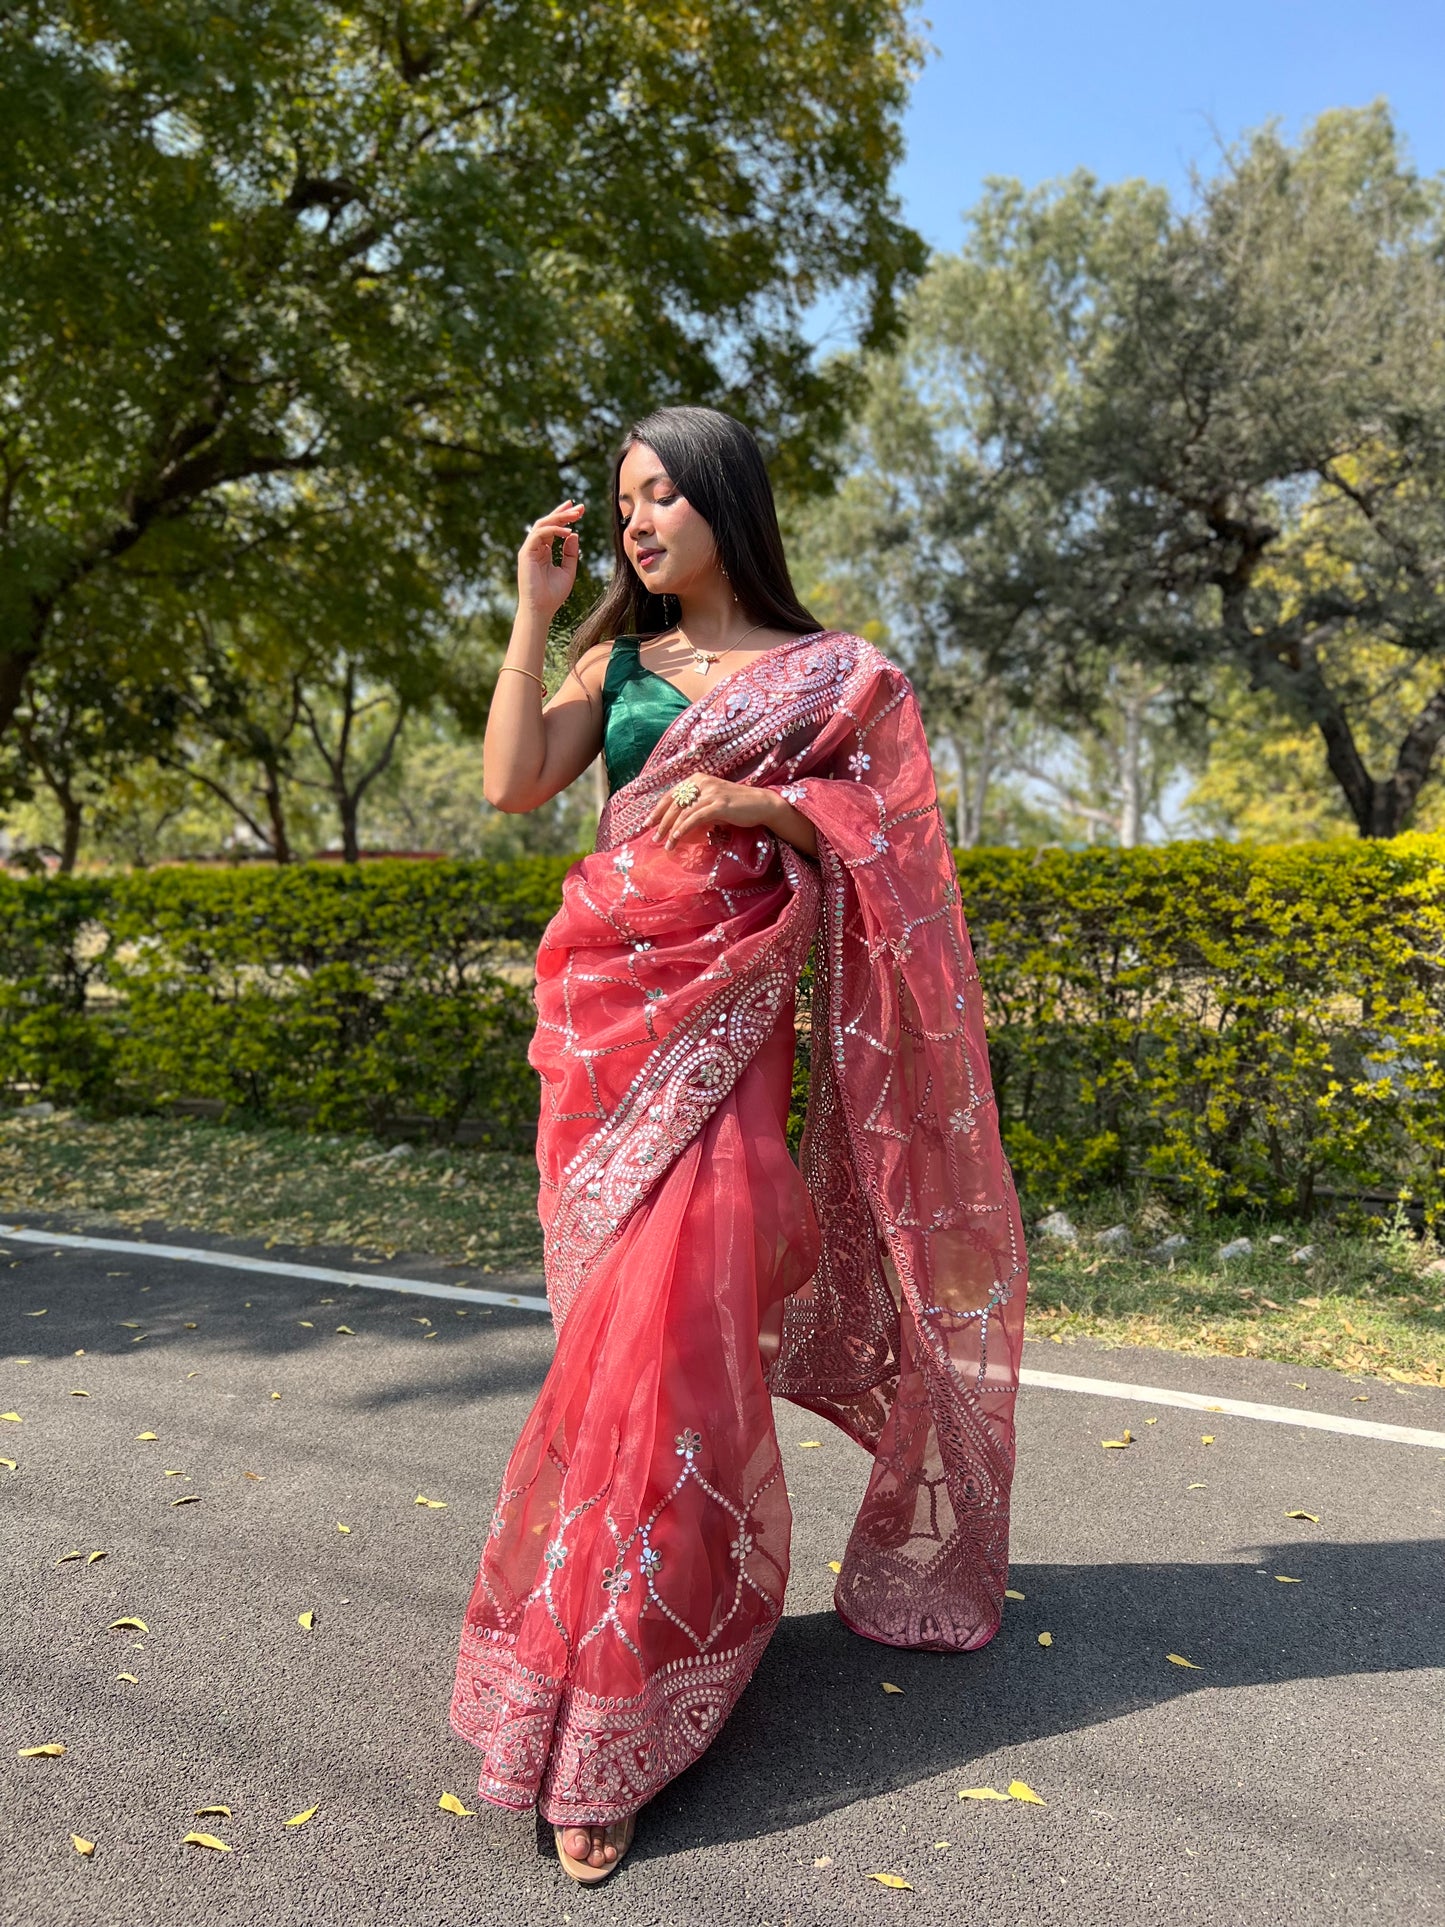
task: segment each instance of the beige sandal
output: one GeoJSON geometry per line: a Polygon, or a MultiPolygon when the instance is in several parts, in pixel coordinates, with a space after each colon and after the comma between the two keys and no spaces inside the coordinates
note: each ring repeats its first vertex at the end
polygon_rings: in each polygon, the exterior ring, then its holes
{"type": "Polygon", "coordinates": [[[576,1860],[564,1850],[563,1841],[564,1828],[559,1826],[553,1829],[556,1852],[564,1871],[579,1884],[587,1885],[596,1884],[608,1878],[620,1865],[632,1843],[636,1814],[628,1816],[624,1821],[611,1824],[606,1828],[606,1841],[617,1849],[617,1857],[612,1863],[600,1868],[594,1867],[587,1862],[576,1860]]]}

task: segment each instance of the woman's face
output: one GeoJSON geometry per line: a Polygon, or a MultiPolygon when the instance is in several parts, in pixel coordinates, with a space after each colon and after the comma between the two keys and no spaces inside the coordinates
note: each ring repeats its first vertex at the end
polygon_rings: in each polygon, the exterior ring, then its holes
{"type": "Polygon", "coordinates": [[[618,499],[625,552],[637,574],[655,595],[685,596],[721,569],[712,528],[677,489],[656,453],[644,443],[634,443],[626,452],[619,472],[618,499]]]}

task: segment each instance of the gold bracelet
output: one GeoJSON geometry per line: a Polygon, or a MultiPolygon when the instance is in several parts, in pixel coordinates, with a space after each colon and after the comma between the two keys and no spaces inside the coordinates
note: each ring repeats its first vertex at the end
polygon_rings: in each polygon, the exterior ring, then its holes
{"type": "Polygon", "coordinates": [[[541,676],[517,665],[503,664],[499,673],[510,670],[514,673],[520,673],[536,681],[545,694],[546,686],[541,676]]]}

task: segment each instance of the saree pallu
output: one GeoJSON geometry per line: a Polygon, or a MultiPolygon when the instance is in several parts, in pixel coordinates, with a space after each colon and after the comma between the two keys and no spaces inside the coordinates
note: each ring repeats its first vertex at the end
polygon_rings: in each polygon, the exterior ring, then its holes
{"type": "Polygon", "coordinates": [[[670,725],[639,776],[608,801],[593,854],[574,865],[538,956],[533,1063],[544,1084],[538,1147],[548,1292],[559,1342],[507,1469],[462,1630],[450,1722],[481,1750],[480,1796],[563,1825],[610,1823],[635,1810],[703,1752],[753,1673],[783,1608],[791,1522],[770,1405],[777,1394],[830,1419],[874,1456],[869,1482],[841,1564],[834,1605],[847,1626],[887,1645],[969,1651],[993,1637],[1002,1611],[1026,1270],[1021,1220],[992,1097],[980,993],[919,711],[906,677],[860,637],[825,633],[776,647],[717,684],[670,725]],[[689,773],[776,788],[817,830],[816,864],[761,830],[718,829],[665,850],[646,821],[658,798],[689,773]],[[798,1164],[786,1144],[797,985],[813,954],[809,1102],[798,1164]]]}

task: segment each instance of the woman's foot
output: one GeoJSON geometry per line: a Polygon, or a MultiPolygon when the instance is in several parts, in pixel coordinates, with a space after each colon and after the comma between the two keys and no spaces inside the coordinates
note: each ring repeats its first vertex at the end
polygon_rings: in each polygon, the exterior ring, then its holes
{"type": "Polygon", "coordinates": [[[554,1828],[554,1836],[560,1861],[570,1876],[581,1884],[593,1884],[607,1877],[617,1866],[632,1842],[635,1816],[628,1816],[625,1820],[605,1826],[594,1825],[554,1828]]]}

